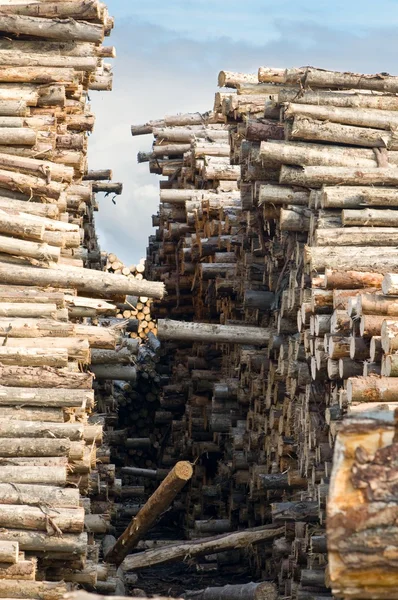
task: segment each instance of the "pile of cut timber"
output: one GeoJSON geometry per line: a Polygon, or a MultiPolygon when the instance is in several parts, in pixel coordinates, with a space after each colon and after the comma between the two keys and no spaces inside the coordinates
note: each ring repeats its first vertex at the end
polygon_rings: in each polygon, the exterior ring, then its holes
{"type": "MultiPolygon", "coordinates": [[[[144,341],[148,335],[151,331],[156,337],[157,333],[156,321],[152,318],[151,313],[152,298],[144,296],[139,297],[135,296],[129,296],[124,303],[118,303],[116,317],[120,319],[136,319],[138,322],[135,329],[130,331],[130,337],[134,339],[139,338],[144,341]]],[[[106,271],[118,274],[122,274],[130,279],[142,280],[144,278],[145,266],[145,259],[141,259],[139,264],[127,267],[119,260],[115,254],[108,254],[105,267],[106,271]]]]}
{"type": "Polygon", "coordinates": [[[125,323],[111,321],[128,295],[162,298],[164,285],[103,272],[103,261],[96,238],[93,216],[98,207],[94,192],[121,193],[121,184],[108,183],[111,171],[87,171],[87,138],[95,122],[87,101],[89,91],[111,89],[112,69],[101,59],[114,56],[114,49],[101,44],[114,25],[104,4],[96,0],[68,2],[0,2],[0,450],[0,597],[58,599],[75,583],[95,589],[100,593],[115,592],[118,585],[115,569],[99,563],[101,538],[111,529],[108,508],[113,497],[120,495],[121,481],[115,475],[115,465],[110,463],[109,448],[102,445],[103,433],[101,418],[94,414],[95,400],[93,382],[98,367],[107,368],[120,350],[124,357],[129,349],[121,338],[125,323]]]}
{"type": "MultiPolygon", "coordinates": [[[[382,483],[392,477],[397,394],[395,353],[398,347],[398,246],[398,156],[394,130],[398,117],[398,78],[387,75],[360,75],[309,68],[287,69],[260,68],[258,76],[226,72],[220,73],[219,85],[234,89],[216,93],[213,112],[175,115],[132,128],[133,135],[154,134],[153,150],[139,155],[139,161],[149,161],[150,171],[169,177],[160,183],[160,209],[153,221],[158,227],[148,246],[147,277],[163,281],[169,295],[153,305],[169,378],[163,394],[168,403],[170,431],[161,456],[168,466],[181,459],[197,461],[184,522],[186,537],[193,538],[268,524],[284,528],[272,543],[258,543],[250,554],[241,549],[213,562],[220,571],[249,563],[252,575],[276,580],[282,597],[302,600],[340,598],[395,598],[395,500],[393,484],[382,483]],[[329,562],[325,534],[326,504],[329,488],[329,562]],[[331,475],[334,443],[340,427],[333,479],[331,475]]],[[[125,560],[126,569],[144,568],[157,558],[149,554],[130,556],[125,560]]]]}

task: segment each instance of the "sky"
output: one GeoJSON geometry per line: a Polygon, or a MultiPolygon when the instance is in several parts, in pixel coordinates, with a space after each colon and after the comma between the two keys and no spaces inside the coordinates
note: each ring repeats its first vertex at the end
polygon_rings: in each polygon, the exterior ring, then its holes
{"type": "Polygon", "coordinates": [[[89,142],[89,169],[112,168],[115,181],[122,181],[124,185],[123,195],[112,202],[111,198],[98,195],[100,209],[95,219],[102,249],[116,254],[126,265],[135,263],[144,256],[148,237],[153,233],[151,215],[157,213],[158,203],[159,176],[149,174],[148,163],[137,164],[137,152],[151,150],[152,136],[131,137],[130,126],[182,112],[204,112],[212,108],[219,70],[239,71],[256,73],[259,66],[287,68],[308,65],[331,69],[366,73],[387,72],[398,75],[398,0],[266,0],[107,0],[109,12],[117,19],[115,28],[104,44],[116,46],[117,57],[113,62],[114,80],[112,92],[91,92],[90,101],[96,117],[96,126],[89,142]]]}

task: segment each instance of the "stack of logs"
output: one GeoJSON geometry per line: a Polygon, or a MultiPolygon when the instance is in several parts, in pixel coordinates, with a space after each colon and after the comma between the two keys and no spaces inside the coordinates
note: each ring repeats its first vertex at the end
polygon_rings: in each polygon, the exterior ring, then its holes
{"type": "MultiPolygon", "coordinates": [[[[313,68],[287,69],[260,68],[258,76],[226,72],[220,73],[219,84],[234,91],[218,92],[212,113],[170,116],[132,128],[133,135],[154,133],[153,151],[139,154],[139,161],[149,161],[151,171],[169,177],[160,183],[160,210],[153,220],[158,227],[148,246],[147,278],[164,281],[168,296],[153,305],[169,378],[162,395],[169,412],[170,433],[159,466],[170,465],[182,458],[197,462],[189,495],[184,534],[190,538],[271,523],[284,526],[284,533],[270,545],[259,544],[246,559],[256,577],[276,579],[282,597],[304,600],[316,598],[396,598],[396,565],[394,483],[384,485],[394,468],[394,412],[398,399],[397,368],[398,296],[398,212],[398,160],[395,127],[398,117],[398,77],[331,72],[313,68]],[[326,500],[329,490],[329,566],[325,538],[326,500]],[[331,475],[334,442],[341,427],[333,479],[331,475]]],[[[149,566],[144,557],[125,560],[127,568],[149,566]]],[[[242,565],[242,551],[225,559],[242,565]]]]}
{"type": "Polygon", "coordinates": [[[104,265],[95,233],[93,214],[98,207],[95,192],[120,193],[121,185],[109,183],[110,171],[87,171],[87,140],[95,122],[87,100],[89,91],[110,89],[112,80],[111,68],[101,58],[114,56],[114,49],[101,44],[114,25],[104,4],[96,0],[69,2],[1,2],[0,11],[0,464],[0,597],[56,599],[76,583],[102,593],[123,591],[115,569],[100,562],[100,540],[110,529],[109,506],[113,498],[121,495],[121,480],[116,477],[108,446],[103,445],[103,417],[93,412],[97,402],[100,407],[101,395],[94,396],[94,385],[99,392],[113,362],[123,366],[125,358],[137,352],[122,335],[126,323],[116,320],[117,305],[125,303],[127,296],[163,297],[163,285],[103,272],[104,265]]]}
{"type": "MultiPolygon", "coordinates": [[[[156,322],[151,315],[151,311],[152,299],[145,296],[138,297],[128,297],[124,303],[117,304],[117,310],[116,317],[120,319],[133,319],[137,320],[136,329],[130,331],[130,337],[134,339],[139,338],[142,340],[146,340],[149,333],[152,332],[156,337],[157,333],[157,327],[156,322]]],[[[122,274],[130,279],[142,280],[144,278],[145,266],[145,259],[141,259],[138,265],[134,265],[126,266],[119,260],[115,254],[108,254],[105,267],[106,271],[118,274],[122,274]]]]}

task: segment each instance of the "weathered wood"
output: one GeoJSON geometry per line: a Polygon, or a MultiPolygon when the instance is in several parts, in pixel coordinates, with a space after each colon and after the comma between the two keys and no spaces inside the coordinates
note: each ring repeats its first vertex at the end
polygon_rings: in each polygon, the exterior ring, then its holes
{"type": "Polygon", "coordinates": [[[12,387],[53,388],[87,389],[91,389],[93,376],[89,373],[76,373],[66,368],[62,369],[58,369],[51,367],[31,367],[9,366],[0,366],[0,377],[3,385],[12,387]]]}
{"type": "Polygon", "coordinates": [[[18,542],[6,541],[2,540],[0,543],[0,563],[14,564],[18,562],[19,546],[18,542]]]}
{"type": "Polygon", "coordinates": [[[204,323],[188,323],[163,319],[158,320],[158,335],[159,339],[170,340],[179,340],[227,343],[231,343],[260,345],[265,345],[269,340],[274,331],[271,329],[241,326],[217,325],[212,325],[204,323]]]}
{"type": "Polygon", "coordinates": [[[73,40],[97,43],[103,41],[104,34],[104,30],[102,25],[88,23],[71,20],[64,21],[39,17],[34,17],[22,15],[7,15],[2,12],[1,17],[0,30],[4,32],[33,36],[42,37],[58,40],[64,40],[69,42],[73,40]]]}
{"type": "MultiPolygon", "coordinates": [[[[76,488],[67,488],[57,487],[53,485],[33,485],[18,483],[0,483],[0,503],[11,505],[20,504],[29,505],[46,504],[51,507],[64,507],[75,508],[79,506],[79,490],[76,488]]],[[[1,562],[6,562],[2,557],[1,562]]]]}
{"type": "Polygon", "coordinates": [[[56,533],[58,527],[62,532],[77,533],[83,532],[84,520],[84,508],[48,508],[43,510],[39,508],[26,505],[6,505],[0,505],[0,526],[8,528],[18,528],[26,530],[42,530],[56,533]]]}
{"type": "Polygon", "coordinates": [[[49,286],[65,288],[74,288],[81,292],[91,293],[99,297],[105,297],[129,295],[135,295],[162,298],[164,293],[164,287],[163,283],[141,281],[128,279],[122,275],[118,275],[91,270],[75,269],[71,267],[66,270],[43,269],[14,266],[12,269],[0,262],[0,278],[3,284],[22,285],[49,286]]]}
{"type": "Polygon", "coordinates": [[[91,408],[94,406],[94,392],[90,390],[84,390],[64,388],[44,389],[40,388],[20,387],[4,387],[3,384],[0,388],[0,405],[3,406],[62,407],[91,408]]]}
{"type": "Polygon", "coordinates": [[[184,598],[187,600],[240,600],[244,598],[248,600],[277,600],[278,594],[275,584],[268,582],[255,583],[252,582],[244,584],[227,585],[223,587],[209,587],[203,590],[193,591],[189,591],[184,594],[184,598]]]}
{"type": "Polygon", "coordinates": [[[180,460],[175,466],[152,495],[127,528],[124,533],[120,536],[112,550],[106,555],[106,560],[119,565],[153,525],[159,517],[170,505],[176,496],[191,478],[193,474],[193,470],[191,464],[180,460]]]}
{"type": "Polygon", "coordinates": [[[47,456],[51,457],[58,456],[68,456],[70,451],[71,445],[70,440],[66,438],[62,439],[48,439],[26,438],[10,438],[0,438],[0,457],[14,457],[23,456],[27,457],[32,456],[47,456]]]}
{"type": "Polygon", "coordinates": [[[122,563],[122,568],[127,571],[133,571],[158,564],[164,564],[169,562],[182,561],[188,555],[192,557],[200,556],[222,552],[231,548],[237,548],[246,547],[250,544],[254,544],[280,536],[284,531],[284,527],[273,527],[267,526],[256,529],[249,529],[215,537],[185,542],[178,544],[127,556],[122,563]]]}

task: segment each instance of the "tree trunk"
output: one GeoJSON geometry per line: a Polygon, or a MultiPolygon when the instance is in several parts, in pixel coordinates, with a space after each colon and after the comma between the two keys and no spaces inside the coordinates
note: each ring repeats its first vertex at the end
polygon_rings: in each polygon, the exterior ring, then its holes
{"type": "MultiPolygon", "coordinates": [[[[136,381],[137,377],[137,372],[135,366],[130,366],[114,364],[92,364],[90,368],[94,374],[96,379],[101,380],[109,380],[132,381],[136,381]]],[[[1,359],[1,353],[0,356],[1,359]]]]}
{"type": "Polygon", "coordinates": [[[1,18],[0,27],[1,31],[15,34],[49,38],[57,40],[70,42],[72,40],[99,43],[103,42],[104,34],[104,29],[102,25],[80,22],[72,20],[52,19],[50,20],[46,18],[16,15],[8,15],[2,14],[1,18]]]}
{"type": "MultiPolygon", "coordinates": [[[[3,505],[21,504],[34,506],[40,504],[47,505],[53,508],[75,508],[79,507],[80,496],[78,488],[63,488],[52,485],[39,485],[0,483],[0,503],[3,505]]],[[[0,551],[0,562],[6,562],[0,551]]]]}
{"type": "Polygon", "coordinates": [[[398,101],[396,96],[388,96],[368,94],[359,92],[357,93],[348,90],[344,92],[334,92],[327,90],[318,90],[302,89],[299,94],[296,89],[280,88],[278,91],[278,103],[284,103],[293,102],[296,104],[302,104],[322,106],[377,109],[393,111],[398,110],[398,101]]]}
{"type": "MultiPolygon", "coordinates": [[[[385,187],[355,185],[353,186],[340,185],[333,187],[324,186],[322,189],[322,208],[360,208],[364,206],[374,206],[393,207],[398,206],[398,193],[396,189],[385,187]]],[[[358,182],[362,174],[358,173],[358,182]]],[[[344,215],[346,211],[342,214],[344,223],[344,215]]]]}
{"type": "Polygon", "coordinates": [[[64,533],[82,533],[84,525],[84,508],[47,508],[43,510],[39,508],[26,505],[4,505],[0,507],[0,526],[7,528],[18,528],[26,530],[43,530],[57,535],[57,527],[64,533]]]}
{"type": "Polygon", "coordinates": [[[49,349],[35,348],[11,348],[3,345],[0,349],[0,363],[4,365],[11,365],[35,367],[39,366],[62,367],[66,367],[68,363],[68,353],[66,349],[56,348],[49,349]]]}
{"type": "Polygon", "coordinates": [[[219,553],[232,548],[246,548],[250,545],[273,539],[284,534],[284,527],[274,527],[266,526],[258,529],[248,529],[224,535],[214,537],[179,543],[174,545],[130,555],[123,560],[122,568],[127,571],[132,571],[160,564],[164,564],[170,562],[183,561],[186,556],[194,557],[219,553]]]}
{"type": "Polygon", "coordinates": [[[349,403],[356,402],[395,402],[398,388],[398,381],[395,377],[387,378],[388,377],[376,378],[371,376],[369,377],[355,377],[347,380],[347,395],[349,403]]]}
{"type": "Polygon", "coordinates": [[[56,369],[52,367],[31,367],[9,366],[0,366],[0,378],[3,385],[12,387],[53,388],[87,389],[91,389],[93,377],[91,373],[76,373],[66,368],[62,369],[56,369]]]}
{"type": "Polygon", "coordinates": [[[383,279],[383,275],[378,273],[353,271],[352,270],[342,271],[329,269],[325,269],[325,287],[328,289],[343,289],[347,290],[354,289],[360,289],[370,287],[381,288],[383,279]]]}
{"type": "Polygon", "coordinates": [[[378,167],[377,159],[372,149],[354,148],[334,146],[319,144],[314,144],[302,142],[268,141],[262,141],[260,148],[260,158],[266,162],[288,165],[311,166],[340,167],[378,167]]]}
{"type": "Polygon", "coordinates": [[[61,600],[69,590],[68,584],[61,582],[32,581],[0,579],[0,597],[5,598],[18,598],[48,600],[61,600]]]}
{"type": "Polygon", "coordinates": [[[355,226],[368,226],[367,229],[370,227],[398,227],[398,214],[396,210],[380,209],[373,209],[351,210],[342,210],[342,216],[343,224],[350,227],[355,226]]]}
{"type": "Polygon", "coordinates": [[[47,438],[58,439],[67,438],[74,442],[83,439],[84,425],[79,423],[63,423],[33,422],[13,421],[0,419],[0,438],[47,438]]]}
{"type": "Polygon", "coordinates": [[[304,189],[298,192],[295,188],[277,185],[268,185],[259,185],[259,198],[258,203],[259,205],[266,204],[274,204],[278,205],[283,204],[308,206],[309,196],[309,192],[304,189]]]}
{"type": "Polygon", "coordinates": [[[115,545],[105,558],[107,562],[111,562],[118,565],[124,560],[127,555],[154,524],[159,517],[171,504],[177,495],[191,478],[193,474],[193,470],[190,463],[181,461],[177,463],[167,476],[162,482],[133,520],[123,534],[120,536],[115,545]]]}
{"type": "Polygon", "coordinates": [[[316,271],[321,272],[327,269],[333,269],[341,271],[352,269],[359,271],[374,272],[378,274],[398,271],[398,251],[393,247],[384,247],[376,254],[373,247],[337,246],[331,246],[313,247],[305,246],[305,261],[310,267],[311,271],[316,271]]]}
{"type": "Polygon", "coordinates": [[[60,407],[65,408],[70,407],[84,410],[93,408],[94,404],[94,392],[91,390],[67,389],[69,388],[59,389],[47,389],[24,387],[5,387],[1,384],[0,389],[0,406],[5,406],[60,407]]]}
{"type": "Polygon", "coordinates": [[[1,6],[1,11],[3,14],[22,15],[34,17],[43,17],[53,19],[71,19],[88,21],[93,20],[98,21],[101,17],[101,12],[99,3],[95,0],[87,0],[83,3],[66,0],[60,2],[46,1],[38,5],[27,2],[1,6]]]}
{"type": "Polygon", "coordinates": [[[0,563],[0,579],[13,580],[35,581],[36,575],[36,560],[37,559],[33,558],[28,560],[20,560],[15,564],[0,563]]]}
{"type": "Polygon", "coordinates": [[[332,167],[314,166],[304,167],[300,169],[282,165],[280,175],[280,183],[289,185],[318,188],[323,186],[344,184],[347,185],[358,186],[371,185],[375,184],[396,186],[398,182],[398,170],[394,167],[380,168],[363,168],[359,169],[344,167],[332,167]]]}
{"type": "Polygon", "coordinates": [[[28,241],[17,240],[3,236],[0,236],[0,252],[15,256],[30,257],[41,261],[54,262],[58,262],[60,255],[60,248],[48,245],[47,243],[39,243],[28,241]]]}
{"type": "Polygon", "coordinates": [[[117,275],[94,270],[71,268],[63,270],[45,269],[30,267],[21,267],[15,266],[11,269],[5,263],[0,263],[0,279],[3,284],[21,285],[50,286],[64,288],[74,288],[78,291],[94,294],[97,298],[102,296],[106,298],[114,296],[134,295],[152,297],[161,299],[164,294],[164,284],[156,282],[148,282],[144,280],[133,280],[121,275],[117,275]]]}
{"type": "Polygon", "coordinates": [[[3,539],[0,543],[0,563],[14,564],[18,562],[19,552],[19,546],[18,542],[10,541],[3,541],[3,539]]]}
{"type": "Polygon", "coordinates": [[[69,456],[71,445],[70,439],[48,439],[26,438],[2,438],[0,441],[0,457],[19,457],[17,456],[31,457],[48,456],[46,457],[69,456]]]}
{"type": "Polygon", "coordinates": [[[38,484],[42,485],[49,484],[64,486],[66,485],[67,477],[67,471],[66,467],[48,466],[31,466],[1,466],[0,473],[0,483],[23,484],[38,484]]]}
{"type": "Polygon", "coordinates": [[[398,92],[398,83],[396,77],[387,74],[382,76],[380,74],[372,75],[368,75],[346,72],[331,71],[309,67],[304,67],[300,68],[294,68],[286,70],[283,82],[290,84],[304,84],[304,87],[317,87],[329,89],[347,88],[352,89],[356,88],[377,91],[389,92],[394,94],[398,92]]]}
{"type": "Polygon", "coordinates": [[[365,108],[351,108],[332,106],[310,105],[290,103],[285,112],[285,118],[290,118],[298,116],[344,124],[360,126],[366,128],[375,128],[389,131],[398,125],[398,116],[395,110],[381,110],[365,108]]]}
{"type": "Polygon", "coordinates": [[[201,323],[192,323],[160,319],[158,322],[158,338],[163,340],[201,341],[211,343],[251,344],[258,346],[266,345],[275,331],[271,329],[253,327],[239,326],[220,325],[201,323]]]}
{"type": "Polygon", "coordinates": [[[318,228],[315,233],[315,243],[319,246],[398,246],[398,228],[390,227],[369,227],[356,227],[344,228],[322,229],[318,228]]]}

